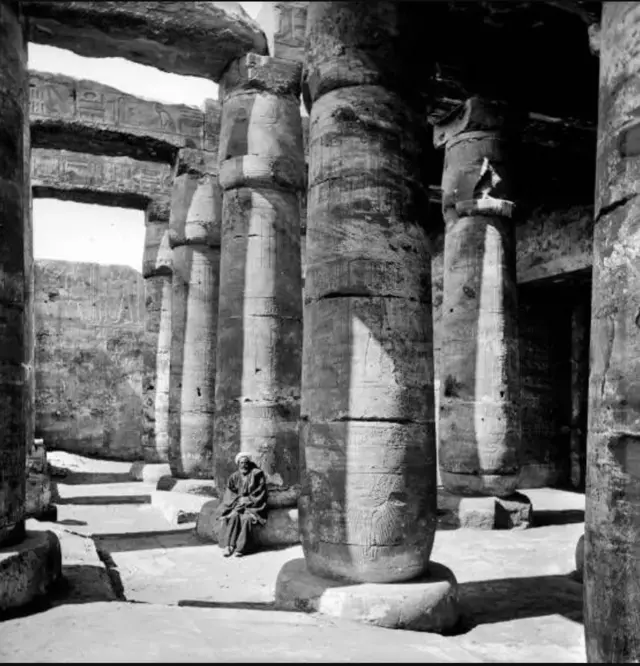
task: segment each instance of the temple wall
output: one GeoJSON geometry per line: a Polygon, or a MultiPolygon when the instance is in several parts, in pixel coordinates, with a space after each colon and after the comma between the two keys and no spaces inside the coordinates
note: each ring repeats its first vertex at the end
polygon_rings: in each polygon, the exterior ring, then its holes
{"type": "Polygon", "coordinates": [[[36,436],[44,438],[47,448],[122,460],[142,459],[141,437],[143,425],[142,394],[143,356],[145,349],[144,324],[145,306],[143,277],[131,267],[62,261],[38,260],[36,264],[35,294],[36,324],[36,436]]]}

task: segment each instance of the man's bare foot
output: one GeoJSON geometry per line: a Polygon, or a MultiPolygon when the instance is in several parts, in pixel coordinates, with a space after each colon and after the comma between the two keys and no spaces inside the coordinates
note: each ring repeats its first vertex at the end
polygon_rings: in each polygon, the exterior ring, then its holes
{"type": "Polygon", "coordinates": [[[228,546],[223,554],[223,557],[229,557],[234,553],[234,549],[228,546]]]}
{"type": "Polygon", "coordinates": [[[237,551],[234,553],[235,557],[243,557],[244,555],[245,554],[239,551],[237,551]]]}

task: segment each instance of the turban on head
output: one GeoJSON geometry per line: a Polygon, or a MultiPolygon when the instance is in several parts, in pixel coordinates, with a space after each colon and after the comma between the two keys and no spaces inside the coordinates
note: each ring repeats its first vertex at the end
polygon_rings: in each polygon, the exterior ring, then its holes
{"type": "Polygon", "coordinates": [[[253,462],[250,452],[242,451],[235,456],[235,464],[237,465],[239,462],[241,458],[247,458],[250,460],[249,461],[253,462]]]}

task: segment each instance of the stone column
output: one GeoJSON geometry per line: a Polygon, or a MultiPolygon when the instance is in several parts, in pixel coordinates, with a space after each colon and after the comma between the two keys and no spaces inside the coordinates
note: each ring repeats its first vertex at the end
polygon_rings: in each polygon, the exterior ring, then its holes
{"type": "Polygon", "coordinates": [[[169,201],[150,201],[145,214],[146,229],[143,262],[143,276],[145,280],[145,338],[146,346],[144,352],[144,423],[143,446],[145,463],[167,463],[169,444],[169,387],[170,369],[172,254],[169,244],[169,201]]]}
{"type": "Polygon", "coordinates": [[[220,141],[220,182],[224,191],[216,390],[215,477],[218,484],[224,483],[235,468],[234,457],[240,449],[249,450],[268,478],[271,501],[283,506],[295,506],[299,490],[298,439],[302,334],[299,193],[304,186],[304,162],[299,104],[301,64],[269,57],[250,54],[232,63],[220,83],[220,99],[223,105],[220,141]]]}
{"type": "Polygon", "coordinates": [[[445,229],[440,377],[442,382],[439,421],[439,465],[443,487],[452,494],[507,497],[513,494],[517,486],[520,463],[519,363],[514,222],[512,218],[513,206],[507,150],[508,132],[508,108],[474,96],[434,129],[434,144],[446,150],[442,183],[442,204],[445,229]]]}
{"type": "Polygon", "coordinates": [[[570,447],[570,483],[573,488],[583,492],[585,485],[585,468],[588,402],[589,364],[589,304],[582,300],[574,304],[571,314],[571,418],[570,447]]]}
{"type": "Polygon", "coordinates": [[[426,230],[425,160],[429,155],[424,115],[427,100],[421,95],[431,74],[429,55],[424,49],[424,26],[430,19],[429,3],[377,3],[319,2],[309,4],[303,95],[310,108],[309,163],[300,451],[302,459],[302,479],[299,509],[304,562],[294,560],[281,569],[276,586],[276,605],[280,608],[304,607],[336,616],[396,628],[441,632],[458,618],[453,573],[430,560],[436,525],[436,470],[434,416],[430,254],[426,230]]]}
{"type": "Polygon", "coordinates": [[[170,461],[172,475],[178,478],[213,479],[212,449],[213,443],[215,373],[220,247],[221,198],[217,175],[217,154],[184,148],[180,153],[177,164],[172,202],[169,240],[173,253],[172,325],[170,423],[171,432],[170,461]]]}
{"type": "Polygon", "coordinates": [[[0,222],[0,547],[24,538],[24,518],[27,442],[32,405],[26,367],[32,358],[28,346],[29,331],[28,290],[32,277],[28,270],[32,263],[32,257],[27,257],[25,251],[25,226],[28,216],[30,194],[26,192],[25,163],[28,144],[25,140],[27,134],[28,110],[27,46],[18,2],[2,0],[0,6],[0,96],[2,100],[0,107],[0,222]]]}
{"type": "Polygon", "coordinates": [[[602,11],[600,53],[600,74],[591,314],[589,402],[587,460],[584,586],[584,618],[587,658],[590,663],[640,663],[640,583],[640,226],[638,222],[640,215],[640,54],[637,35],[640,30],[640,2],[604,2],[602,11]]]}

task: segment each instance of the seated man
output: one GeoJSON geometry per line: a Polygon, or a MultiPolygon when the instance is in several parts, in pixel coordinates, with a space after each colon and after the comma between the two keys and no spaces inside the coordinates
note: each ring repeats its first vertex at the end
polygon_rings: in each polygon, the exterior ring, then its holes
{"type": "Polygon", "coordinates": [[[221,504],[218,510],[219,515],[217,519],[223,521],[222,527],[219,538],[219,546],[225,550],[224,557],[235,556],[240,557],[251,551],[255,545],[252,539],[252,533],[255,525],[264,525],[266,521],[267,507],[266,503],[267,493],[266,479],[264,474],[253,461],[249,453],[241,451],[234,460],[239,469],[230,476],[227,485],[221,504]]]}

